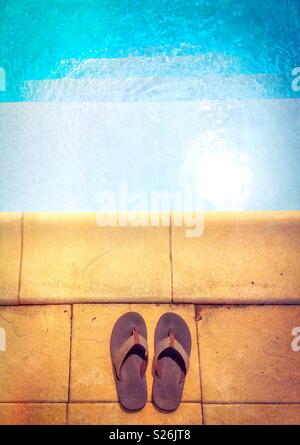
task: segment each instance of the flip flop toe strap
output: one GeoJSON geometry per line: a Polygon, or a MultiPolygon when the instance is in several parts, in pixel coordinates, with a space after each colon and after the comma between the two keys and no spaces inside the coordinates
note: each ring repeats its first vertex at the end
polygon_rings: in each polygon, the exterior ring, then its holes
{"type": "Polygon", "coordinates": [[[141,363],[141,378],[143,378],[145,374],[147,366],[148,354],[148,347],[146,338],[141,335],[134,327],[132,333],[132,334],[123,344],[117,352],[114,357],[114,362],[115,372],[118,380],[122,381],[121,374],[121,369],[124,362],[127,357],[130,353],[133,348],[138,346],[141,347],[142,357],[143,359],[141,363]]]}
{"type": "Polygon", "coordinates": [[[189,369],[190,362],[190,358],[184,348],[178,340],[177,341],[173,334],[170,330],[169,336],[161,340],[158,344],[156,348],[156,353],[154,365],[156,374],[161,379],[162,369],[160,357],[167,349],[171,349],[176,352],[180,358],[184,367],[182,370],[180,378],[180,384],[184,380],[187,373],[189,369]]]}

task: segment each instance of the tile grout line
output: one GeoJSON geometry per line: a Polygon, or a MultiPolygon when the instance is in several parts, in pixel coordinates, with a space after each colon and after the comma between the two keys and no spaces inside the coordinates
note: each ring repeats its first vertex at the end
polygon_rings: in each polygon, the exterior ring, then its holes
{"type": "Polygon", "coordinates": [[[20,246],[20,255],[19,270],[18,287],[17,300],[17,304],[20,305],[21,284],[22,278],[23,260],[24,240],[24,212],[22,212],[21,215],[21,225],[20,230],[21,232],[20,237],[21,235],[20,246]]]}
{"type": "MultiPolygon", "coordinates": [[[[38,404],[36,405],[45,404],[49,404],[53,405],[57,404],[62,405],[67,405],[67,402],[64,400],[26,400],[24,401],[0,401],[0,406],[2,405],[13,404],[33,404],[31,405],[38,404]]],[[[72,404],[114,404],[120,406],[119,402],[115,400],[74,400],[69,403],[72,404]]],[[[186,401],[181,401],[180,405],[185,404],[200,404],[202,403],[198,401],[194,401],[184,400],[186,401]]],[[[146,405],[154,405],[153,401],[150,400],[146,402],[146,405]]],[[[285,403],[288,404],[292,404],[299,405],[300,403],[285,403]]]]}
{"type": "MultiPolygon", "coordinates": [[[[273,405],[288,406],[300,406],[300,399],[298,402],[292,401],[283,402],[279,401],[256,401],[251,402],[239,401],[209,401],[203,402],[203,406],[204,405],[225,405],[236,406],[234,405],[244,406],[261,405],[268,406],[273,405]]],[[[15,404],[24,405],[28,404],[35,405],[51,404],[52,405],[58,404],[59,405],[67,405],[68,403],[64,400],[19,400],[17,401],[8,400],[4,401],[0,401],[0,405],[15,404]]],[[[119,406],[119,402],[115,400],[74,400],[69,404],[114,404],[119,406]]],[[[190,404],[197,405],[197,404],[201,405],[202,403],[198,401],[192,400],[183,400],[179,405],[190,404]]],[[[147,401],[147,405],[153,405],[153,401],[147,401]]]]}
{"type": "Polygon", "coordinates": [[[201,404],[201,411],[202,425],[205,425],[204,413],[203,408],[203,390],[202,379],[201,368],[200,349],[199,333],[198,322],[198,317],[200,314],[200,310],[201,310],[200,306],[194,305],[195,315],[196,332],[197,340],[198,359],[199,367],[199,376],[200,388],[201,396],[200,400],[201,404]]]}
{"type": "MultiPolygon", "coordinates": [[[[108,305],[121,305],[125,304],[146,305],[144,304],[151,305],[151,304],[158,305],[171,305],[170,301],[158,300],[148,301],[137,301],[127,300],[115,302],[116,301],[110,301],[88,300],[89,301],[71,300],[67,299],[62,301],[52,301],[46,300],[46,302],[42,302],[20,303],[19,306],[21,307],[38,306],[46,307],[44,306],[53,306],[76,305],[91,305],[95,304],[108,305]]],[[[179,305],[183,305],[204,306],[215,309],[225,307],[230,307],[234,309],[238,308],[253,307],[261,308],[262,309],[268,307],[300,307],[300,301],[296,303],[247,303],[196,303],[192,301],[179,301],[174,302],[174,304],[179,305]]],[[[0,304],[0,308],[3,307],[7,308],[10,307],[12,308],[16,306],[16,304],[0,304]]]]}
{"type": "Polygon", "coordinates": [[[72,349],[73,329],[73,304],[71,304],[70,309],[71,309],[70,320],[70,339],[69,358],[69,366],[68,385],[68,397],[66,411],[66,424],[69,425],[69,407],[71,395],[71,376],[72,356],[72,349]]]}
{"type": "Polygon", "coordinates": [[[170,269],[171,288],[171,304],[175,303],[174,302],[174,284],[173,279],[174,281],[173,272],[173,253],[172,226],[172,214],[170,214],[169,236],[169,251],[170,269]]]}

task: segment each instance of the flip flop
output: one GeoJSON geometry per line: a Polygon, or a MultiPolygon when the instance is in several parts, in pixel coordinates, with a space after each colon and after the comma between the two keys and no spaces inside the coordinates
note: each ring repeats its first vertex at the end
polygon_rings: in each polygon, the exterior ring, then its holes
{"type": "Polygon", "coordinates": [[[159,320],[156,328],[154,341],[155,345],[154,374],[153,391],[153,401],[158,408],[165,411],[173,411],[177,409],[181,401],[185,380],[189,367],[191,347],[191,335],[188,327],[186,323],[181,317],[174,313],[166,313],[159,320]]]}
{"type": "Polygon", "coordinates": [[[128,312],[119,318],[115,324],[111,334],[110,347],[112,362],[113,362],[114,374],[118,396],[121,404],[126,410],[135,411],[140,409],[147,403],[147,388],[145,375],[148,359],[147,332],[145,321],[138,313],[132,312],[128,312]]]}

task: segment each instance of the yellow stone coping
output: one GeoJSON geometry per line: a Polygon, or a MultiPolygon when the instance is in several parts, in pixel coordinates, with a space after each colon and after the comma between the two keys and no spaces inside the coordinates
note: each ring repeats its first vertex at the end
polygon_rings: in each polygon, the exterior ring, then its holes
{"type": "Polygon", "coordinates": [[[115,226],[100,226],[103,214],[89,213],[0,213],[0,305],[30,304],[81,303],[103,302],[108,303],[168,303],[175,302],[203,304],[260,304],[264,303],[291,304],[300,302],[300,211],[264,212],[219,212],[188,214],[173,213],[160,215],[154,214],[139,214],[135,223],[131,214],[119,215],[119,219],[114,219],[115,214],[110,214],[110,223],[115,221],[115,226]],[[198,224],[198,236],[192,228],[193,221],[198,224]],[[130,225],[126,225],[125,218],[130,219],[130,225]]]}
{"type": "Polygon", "coordinates": [[[22,248],[21,233],[22,226],[21,217],[21,213],[0,213],[0,304],[18,304],[19,281],[20,275],[21,252],[22,248]]]}
{"type": "Polygon", "coordinates": [[[227,213],[212,213],[204,214],[204,231],[202,237],[188,238],[184,236],[184,227],[173,227],[172,234],[173,284],[174,301],[199,303],[204,304],[223,304],[300,303],[300,212],[229,212],[227,213]]]}

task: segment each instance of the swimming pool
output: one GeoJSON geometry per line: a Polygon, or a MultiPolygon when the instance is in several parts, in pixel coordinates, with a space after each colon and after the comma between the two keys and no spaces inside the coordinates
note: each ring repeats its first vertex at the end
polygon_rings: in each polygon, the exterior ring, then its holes
{"type": "MultiPolygon", "coordinates": [[[[300,68],[300,0],[221,1],[79,0],[0,0],[0,147],[1,153],[0,176],[0,211],[95,210],[111,206],[103,191],[118,193],[121,189],[150,196],[153,191],[187,191],[193,194],[199,208],[209,210],[295,210],[300,208],[300,68]]],[[[130,205],[143,210],[143,200],[133,199],[130,205]]]]}

